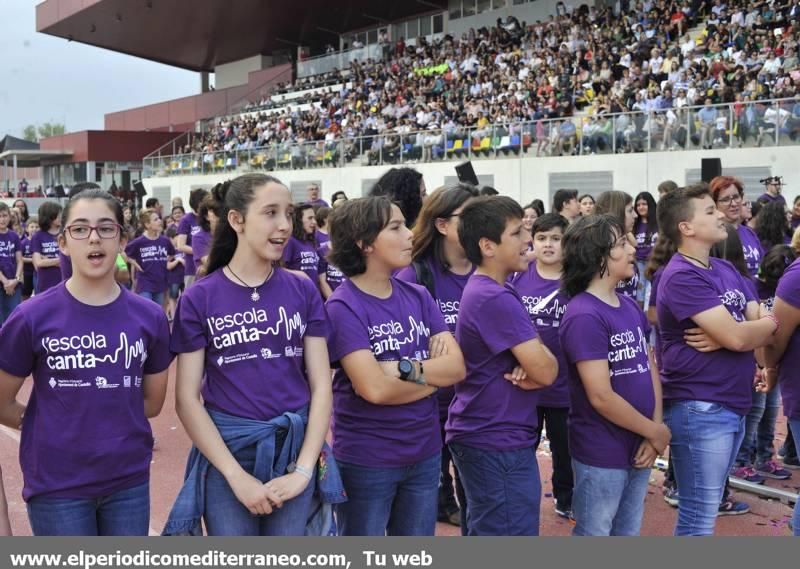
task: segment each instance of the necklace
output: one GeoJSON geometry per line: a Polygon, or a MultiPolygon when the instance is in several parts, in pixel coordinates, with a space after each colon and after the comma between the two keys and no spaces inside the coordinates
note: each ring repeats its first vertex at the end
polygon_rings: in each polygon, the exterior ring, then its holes
{"type": "Polygon", "coordinates": [[[684,253],[680,251],[678,251],[682,256],[688,259],[690,259],[698,263],[702,266],[707,269],[710,269],[711,265],[711,263],[710,262],[706,263],[697,258],[684,253]]]}
{"type": "Polygon", "coordinates": [[[256,302],[260,300],[260,295],[258,291],[266,282],[270,280],[274,272],[274,268],[272,268],[269,274],[261,284],[255,287],[252,287],[246,283],[235,273],[234,273],[229,264],[225,266],[231,274],[233,276],[243,285],[248,288],[252,288],[252,292],[250,297],[253,302],[256,302]]]}

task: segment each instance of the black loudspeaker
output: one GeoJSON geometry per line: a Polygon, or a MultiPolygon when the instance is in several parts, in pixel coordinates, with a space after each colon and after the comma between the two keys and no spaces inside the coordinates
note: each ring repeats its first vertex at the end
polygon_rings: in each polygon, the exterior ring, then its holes
{"type": "Polygon", "coordinates": [[[723,175],[722,174],[721,158],[705,158],[701,160],[701,179],[703,182],[710,183],[713,178],[723,175]]]}
{"type": "Polygon", "coordinates": [[[472,165],[470,161],[467,161],[455,166],[457,176],[460,182],[471,184],[477,187],[480,185],[472,165]]]}
{"type": "Polygon", "coordinates": [[[145,188],[143,183],[140,181],[138,181],[134,183],[134,190],[138,198],[144,198],[147,194],[147,192],[145,188]]]}

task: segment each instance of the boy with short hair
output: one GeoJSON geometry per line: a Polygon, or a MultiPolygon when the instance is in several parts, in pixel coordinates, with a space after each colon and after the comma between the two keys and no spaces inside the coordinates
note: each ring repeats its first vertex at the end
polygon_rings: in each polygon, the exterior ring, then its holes
{"type": "Polygon", "coordinates": [[[780,325],[774,315],[766,314],[761,319],[758,303],[751,286],[729,261],[710,257],[711,246],[727,237],[723,213],[718,210],[707,185],[699,184],[668,193],[658,204],[659,231],[676,245],[677,250],[664,269],[659,285],[657,312],[661,341],[661,374],[665,405],[664,417],[673,434],[670,456],[674,466],[679,493],[679,509],[675,535],[712,535],[728,472],[734,462],[745,431],[745,417],[752,406],[752,384],[755,368],[754,350],[768,343],[780,325]],[[700,327],[721,348],[701,349],[687,334],[688,329],[700,327]]]}
{"type": "Polygon", "coordinates": [[[563,264],[562,237],[570,223],[562,216],[552,212],[536,219],[531,229],[534,261],[530,263],[527,271],[518,273],[512,281],[545,345],[555,356],[558,362],[558,375],[553,385],[538,391],[538,445],[545,422],[552,458],[553,474],[552,479],[555,511],[557,515],[570,519],[572,514],[573,474],[569,449],[567,421],[570,403],[567,381],[567,368],[559,340],[560,323],[565,311],[567,299],[559,290],[563,264]]]}
{"type": "Polygon", "coordinates": [[[446,427],[446,439],[464,486],[468,505],[466,535],[538,535],[541,486],[536,456],[537,426],[536,390],[552,384],[558,373],[557,360],[541,341],[518,293],[506,282],[510,274],[527,270],[529,233],[522,225],[523,209],[509,197],[493,196],[477,198],[466,205],[460,215],[458,235],[467,257],[477,268],[465,287],[460,306],[456,337],[464,354],[467,372],[466,380],[457,384],[446,427]]]}

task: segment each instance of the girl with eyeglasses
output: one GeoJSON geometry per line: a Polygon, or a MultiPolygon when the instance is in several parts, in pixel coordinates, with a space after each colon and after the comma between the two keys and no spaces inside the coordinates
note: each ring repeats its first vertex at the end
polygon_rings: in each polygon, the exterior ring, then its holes
{"type": "Polygon", "coordinates": [[[86,190],[66,204],[61,220],[65,230],[58,235],[58,245],[71,260],[73,276],[19,306],[0,332],[0,423],[12,429],[21,429],[20,459],[29,519],[34,535],[148,535],[149,526],[149,484],[153,439],[148,419],[160,413],[166,394],[167,372],[171,359],[167,318],[159,308],[120,287],[115,280],[116,259],[121,247],[122,210],[118,202],[100,189],[86,190]],[[26,377],[33,375],[33,389],[27,406],[16,399],[26,377]]]}

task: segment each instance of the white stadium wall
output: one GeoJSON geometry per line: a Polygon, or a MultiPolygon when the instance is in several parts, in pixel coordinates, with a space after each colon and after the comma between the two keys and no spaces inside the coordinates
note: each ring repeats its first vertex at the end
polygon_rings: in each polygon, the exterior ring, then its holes
{"type": "MultiPolygon", "coordinates": [[[[793,176],[800,156],[800,146],[775,147],[700,151],[655,152],[649,153],[594,155],[575,157],[514,157],[473,160],[473,167],[481,181],[494,187],[502,194],[510,196],[524,204],[538,198],[549,204],[551,194],[561,187],[569,187],[596,194],[606,189],[615,189],[633,194],[647,190],[655,195],[659,182],[671,179],[680,185],[697,181],[702,158],[719,157],[725,173],[740,176],[749,181],[746,190],[750,196],[758,196],[763,190],[753,181],[768,174],[785,176],[787,199],[800,192],[800,177],[793,176]]],[[[364,195],[374,182],[392,166],[365,166],[349,165],[341,168],[317,168],[268,172],[299,192],[306,182],[319,182],[324,200],[328,199],[335,191],[344,190],[350,198],[364,195]]],[[[208,187],[250,170],[244,168],[237,171],[212,174],[145,178],[143,182],[149,194],[164,199],[180,196],[187,202],[190,191],[198,187],[208,187]]],[[[423,173],[428,191],[455,180],[455,160],[446,162],[406,164],[423,173]]]]}

